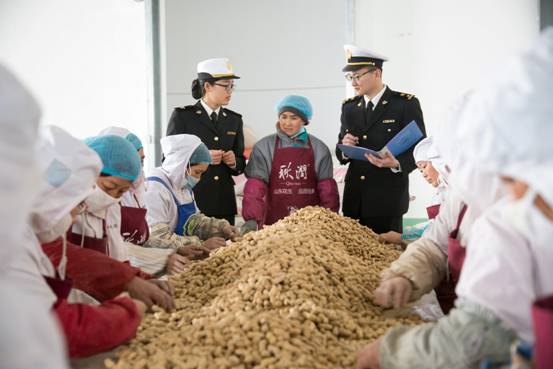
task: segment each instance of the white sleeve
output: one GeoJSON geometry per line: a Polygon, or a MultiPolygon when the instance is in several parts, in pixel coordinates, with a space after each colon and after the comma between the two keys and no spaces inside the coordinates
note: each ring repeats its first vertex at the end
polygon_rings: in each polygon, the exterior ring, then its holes
{"type": "Polygon", "coordinates": [[[427,228],[423,234],[422,237],[431,241],[439,247],[445,255],[447,255],[448,241],[450,232],[453,231],[457,224],[459,214],[463,203],[455,196],[450,194],[446,200],[441,204],[439,214],[427,228]]]}
{"type": "Polygon", "coordinates": [[[150,228],[158,224],[167,224],[174,230],[177,221],[178,213],[176,204],[172,195],[167,188],[160,183],[152,181],[148,182],[148,189],[145,193],[144,199],[147,210],[147,221],[150,228]]]}

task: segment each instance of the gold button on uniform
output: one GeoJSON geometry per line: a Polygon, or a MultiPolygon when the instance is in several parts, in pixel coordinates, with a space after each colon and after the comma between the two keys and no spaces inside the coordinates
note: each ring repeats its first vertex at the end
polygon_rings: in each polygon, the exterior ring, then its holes
{"type": "Polygon", "coordinates": [[[219,139],[216,135],[214,138],[215,141],[218,141],[219,139]]]}
{"type": "Polygon", "coordinates": [[[388,132],[391,132],[391,129],[387,129],[388,132]]]}
{"type": "Polygon", "coordinates": [[[214,176],[214,180],[217,181],[219,180],[219,176],[214,176]]]}
{"type": "Polygon", "coordinates": [[[367,135],[363,135],[362,139],[363,138],[365,141],[367,139],[367,135]]]}
{"type": "Polygon", "coordinates": [[[362,180],[365,180],[365,176],[360,176],[361,181],[362,180]]]}

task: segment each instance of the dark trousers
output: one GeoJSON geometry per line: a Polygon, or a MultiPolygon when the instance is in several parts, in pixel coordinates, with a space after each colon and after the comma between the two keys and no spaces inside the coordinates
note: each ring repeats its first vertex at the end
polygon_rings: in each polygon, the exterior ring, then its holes
{"type": "Polygon", "coordinates": [[[402,234],[402,216],[385,216],[383,217],[363,217],[359,220],[361,224],[370,228],[377,234],[385,233],[389,231],[395,231],[402,234]]]}
{"type": "Polygon", "coordinates": [[[231,215],[212,215],[212,217],[219,219],[223,219],[227,220],[230,224],[231,225],[235,225],[235,215],[233,214],[231,215]]]}

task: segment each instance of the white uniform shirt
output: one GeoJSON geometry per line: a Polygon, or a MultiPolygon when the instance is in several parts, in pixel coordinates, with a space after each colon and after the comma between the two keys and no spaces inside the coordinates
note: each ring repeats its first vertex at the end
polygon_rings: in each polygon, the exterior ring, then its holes
{"type": "Polygon", "coordinates": [[[104,238],[103,220],[105,219],[106,225],[106,231],[108,239],[108,253],[110,257],[116,260],[124,262],[129,260],[128,248],[121,234],[121,211],[119,203],[115,203],[109,207],[104,211],[93,213],[87,212],[85,216],[79,215],[77,219],[77,223],[73,225],[72,229],[74,233],[95,238],[104,238]]]}
{"type": "MultiPolygon", "coordinates": [[[[448,240],[450,232],[456,228],[459,215],[463,205],[462,200],[449,190],[446,201],[441,204],[439,214],[424,232],[422,237],[430,240],[441,248],[443,253],[447,255],[448,240]]],[[[469,237],[471,227],[478,215],[468,207],[460,226],[458,238],[463,246],[467,244],[469,237]]]]}

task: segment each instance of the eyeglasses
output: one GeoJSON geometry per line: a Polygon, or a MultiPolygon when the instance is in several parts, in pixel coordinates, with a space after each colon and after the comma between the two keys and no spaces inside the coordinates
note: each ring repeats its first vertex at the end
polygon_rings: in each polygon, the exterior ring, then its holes
{"type": "Polygon", "coordinates": [[[232,84],[223,84],[215,83],[215,85],[225,88],[226,91],[228,92],[232,92],[235,88],[236,87],[235,84],[231,83],[232,84]]]}
{"type": "Polygon", "coordinates": [[[360,78],[369,73],[371,73],[375,71],[377,69],[371,69],[367,71],[366,72],[359,75],[354,75],[351,73],[346,74],[345,77],[347,81],[353,82],[351,81],[359,82],[360,78]]]}

